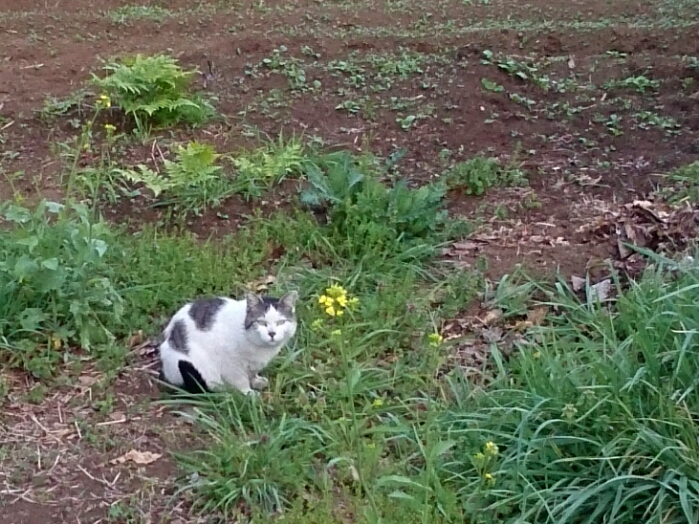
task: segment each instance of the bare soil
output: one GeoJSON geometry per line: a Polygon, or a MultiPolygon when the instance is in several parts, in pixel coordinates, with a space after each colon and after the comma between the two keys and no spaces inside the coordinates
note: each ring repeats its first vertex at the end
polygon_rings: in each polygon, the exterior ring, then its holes
{"type": "MultiPolygon", "coordinates": [[[[331,147],[367,148],[384,156],[404,147],[408,150],[398,169],[416,185],[443,172],[440,154],[448,150],[454,159],[466,159],[480,152],[520,162],[529,175],[530,187],[489,191],[483,198],[454,192],[448,205],[452,213],[483,221],[473,237],[479,246],[458,254],[461,263],[474,265],[485,259],[487,276],[496,279],[521,263],[535,273],[584,274],[611,256],[609,245],[589,238],[583,228],[610,207],[646,197],[665,172],[699,158],[699,107],[695,97],[699,71],[689,69],[681,57],[699,55],[699,25],[661,27],[660,8],[673,10],[671,2],[623,2],[554,0],[473,2],[445,0],[426,7],[421,2],[352,2],[238,2],[223,7],[213,0],[156,2],[112,0],[5,0],[0,7],[0,168],[8,181],[0,184],[0,199],[59,197],[63,189],[59,175],[66,167],[54,147],[77,133],[68,116],[46,120],[40,113],[47,97],[66,97],[80,88],[105,58],[133,53],[172,52],[185,65],[207,69],[207,59],[213,63],[214,82],[197,79],[197,88],[215,93],[223,119],[192,133],[176,132],[174,138],[194,137],[213,142],[223,152],[249,145],[251,128],[276,138],[281,131],[320,138],[331,147]],[[421,56],[421,74],[393,75],[384,91],[346,90],[345,76],[327,66],[332,61],[361,64],[367,85],[376,84],[376,64],[365,59],[405,52],[421,56]],[[589,90],[547,90],[483,62],[484,53],[537,60],[546,76],[592,86],[589,90]],[[320,82],[320,89],[291,91],[284,73],[255,66],[281,46],[306,69],[307,83],[320,82]],[[160,5],[173,15],[159,20],[128,17],[115,22],[114,9],[134,4],[160,5]],[[611,80],[642,76],[658,84],[644,92],[632,87],[598,88],[611,80]],[[355,115],[336,109],[344,101],[365,98],[379,108],[355,115]],[[678,127],[639,126],[639,114],[676,122],[678,127]],[[405,132],[395,119],[425,113],[405,132]],[[498,90],[485,89],[484,78],[502,87],[498,90]],[[531,101],[530,110],[510,95],[531,101]]],[[[159,395],[139,362],[107,388],[97,388],[90,375],[78,377],[77,385],[48,391],[33,403],[27,403],[37,385],[20,376],[5,376],[13,386],[0,415],[0,462],[13,467],[0,467],[0,523],[81,522],[186,522],[183,506],[169,500],[176,474],[167,450],[182,444],[185,424],[150,402],[159,395]],[[111,463],[131,450],[162,455],[149,464],[111,463]],[[131,520],[124,507],[143,520],[131,520]]],[[[191,222],[191,229],[203,235],[229,233],[255,206],[233,198],[221,208],[191,222]]],[[[157,221],[161,214],[127,201],[106,211],[111,220],[157,221]]],[[[174,137],[156,136],[146,145],[130,145],[123,158],[127,163],[154,163],[154,146],[165,147],[174,137]]],[[[685,20],[697,20],[696,7],[686,13],[685,20]]]]}

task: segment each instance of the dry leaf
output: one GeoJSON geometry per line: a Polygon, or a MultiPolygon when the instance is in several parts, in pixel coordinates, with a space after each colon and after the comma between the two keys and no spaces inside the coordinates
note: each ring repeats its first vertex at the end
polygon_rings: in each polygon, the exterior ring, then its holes
{"type": "Polygon", "coordinates": [[[572,286],[574,291],[577,292],[585,288],[586,282],[586,280],[582,278],[573,275],[571,276],[571,280],[572,286]]]}
{"type": "Polygon", "coordinates": [[[259,293],[260,292],[267,291],[269,286],[276,282],[276,277],[273,275],[268,275],[263,278],[256,280],[252,282],[248,285],[248,288],[253,290],[259,293]]]}
{"type": "Polygon", "coordinates": [[[499,320],[503,316],[503,311],[500,309],[494,309],[489,311],[481,321],[484,325],[488,326],[493,324],[499,320]]]}
{"type": "Polygon", "coordinates": [[[592,302],[597,301],[602,302],[606,300],[609,296],[611,289],[611,279],[606,279],[590,287],[588,291],[588,302],[592,302]]]}
{"type": "Polygon", "coordinates": [[[456,242],[452,245],[455,250],[460,251],[468,251],[475,250],[479,248],[479,245],[473,242],[468,241],[464,241],[462,242],[456,242]]]}
{"type": "Polygon", "coordinates": [[[533,325],[541,325],[543,322],[548,312],[548,308],[545,306],[540,307],[527,311],[527,320],[533,325]]]}
{"type": "Polygon", "coordinates": [[[530,328],[534,325],[531,321],[527,320],[519,320],[514,324],[513,329],[516,331],[524,331],[530,328]]]}
{"type": "Polygon", "coordinates": [[[129,347],[132,348],[138,346],[143,343],[144,339],[144,334],[142,330],[139,330],[131,336],[129,342],[129,347]]]}
{"type": "Polygon", "coordinates": [[[481,335],[483,339],[486,343],[494,343],[500,341],[503,337],[503,330],[498,327],[491,328],[485,329],[481,331],[481,335]]]}
{"type": "Polygon", "coordinates": [[[83,375],[78,376],[78,381],[82,386],[89,387],[93,386],[97,381],[99,379],[95,376],[83,375]]]}
{"type": "Polygon", "coordinates": [[[130,450],[130,451],[118,458],[111,460],[110,463],[114,465],[123,464],[128,461],[132,461],[137,464],[144,465],[152,463],[159,459],[163,455],[146,451],[142,452],[135,450],[130,450]]]}

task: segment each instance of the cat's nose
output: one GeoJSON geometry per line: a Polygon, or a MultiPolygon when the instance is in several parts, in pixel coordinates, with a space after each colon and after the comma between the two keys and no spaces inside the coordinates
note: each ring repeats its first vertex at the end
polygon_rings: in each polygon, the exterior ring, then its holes
{"type": "Polygon", "coordinates": [[[267,332],[269,333],[270,339],[274,339],[274,338],[276,334],[276,332],[272,331],[267,332]]]}

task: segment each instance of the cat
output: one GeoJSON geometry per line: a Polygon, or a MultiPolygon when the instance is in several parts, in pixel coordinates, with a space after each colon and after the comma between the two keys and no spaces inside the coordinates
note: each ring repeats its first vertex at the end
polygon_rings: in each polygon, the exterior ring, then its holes
{"type": "Polygon", "coordinates": [[[223,297],[218,297],[190,302],[181,307],[173,316],[164,330],[159,349],[161,367],[160,380],[190,393],[209,392],[224,389],[228,384],[248,396],[268,387],[268,379],[259,374],[295,334],[297,327],[295,307],[299,292],[291,291],[278,299],[246,292],[244,301],[223,297]]]}

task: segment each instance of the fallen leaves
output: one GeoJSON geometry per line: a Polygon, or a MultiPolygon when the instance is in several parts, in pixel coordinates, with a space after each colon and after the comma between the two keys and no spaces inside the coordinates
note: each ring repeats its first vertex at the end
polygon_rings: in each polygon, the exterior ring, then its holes
{"type": "Polygon", "coordinates": [[[616,252],[615,267],[634,277],[645,267],[645,256],[638,252],[638,248],[666,255],[683,251],[691,246],[693,239],[699,237],[699,208],[696,204],[673,207],[667,204],[645,200],[636,200],[613,210],[609,210],[592,223],[578,228],[577,232],[588,236],[590,240],[605,240],[611,243],[616,252]]]}
{"type": "Polygon", "coordinates": [[[147,465],[153,463],[163,455],[147,451],[142,452],[133,449],[123,455],[110,461],[110,464],[117,465],[123,464],[130,461],[140,465],[147,465]]]}
{"type": "Polygon", "coordinates": [[[272,275],[268,275],[260,279],[251,282],[247,285],[248,289],[260,293],[268,291],[269,287],[273,285],[276,281],[276,276],[272,275]]]}

